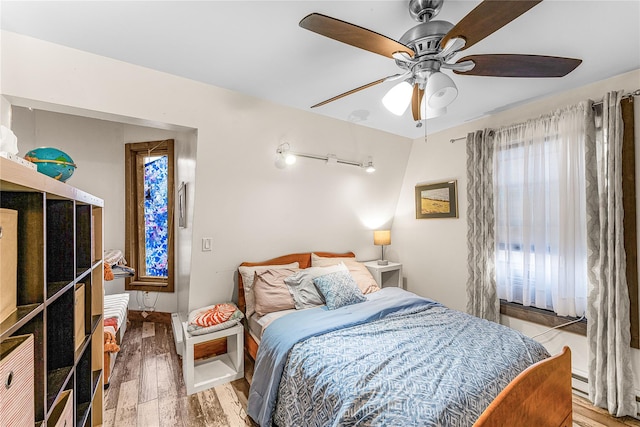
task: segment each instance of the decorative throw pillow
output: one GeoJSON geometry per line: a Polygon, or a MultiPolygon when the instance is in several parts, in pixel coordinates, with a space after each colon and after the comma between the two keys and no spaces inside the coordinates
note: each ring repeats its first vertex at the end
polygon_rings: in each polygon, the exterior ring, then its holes
{"type": "Polygon", "coordinates": [[[253,287],[255,302],[255,312],[261,316],[273,312],[296,308],[295,307],[294,301],[288,287],[283,281],[288,277],[298,272],[298,269],[274,269],[265,271],[260,273],[256,272],[253,287]]]}
{"type": "Polygon", "coordinates": [[[255,305],[254,298],[253,287],[255,272],[262,272],[270,269],[293,268],[299,268],[299,262],[289,263],[291,264],[277,265],[253,266],[251,267],[241,266],[237,269],[242,278],[245,297],[246,312],[246,316],[249,317],[255,312],[254,305],[255,305]]]}
{"type": "Polygon", "coordinates": [[[311,267],[300,271],[295,274],[284,279],[285,284],[287,285],[294,301],[296,309],[302,309],[309,308],[325,304],[324,299],[313,282],[313,278],[339,271],[348,271],[345,264],[341,263],[337,265],[328,267],[311,267]]]}
{"type": "Polygon", "coordinates": [[[324,298],[328,309],[332,310],[349,305],[361,302],[366,301],[366,297],[361,292],[352,276],[347,272],[341,271],[317,277],[313,281],[320,291],[324,298]]]}
{"type": "Polygon", "coordinates": [[[370,272],[363,263],[357,261],[352,257],[341,257],[339,258],[323,257],[318,256],[312,253],[312,266],[324,267],[334,265],[343,262],[347,267],[363,294],[369,294],[380,290],[380,288],[370,272]]]}
{"type": "Polygon", "coordinates": [[[229,320],[237,308],[234,304],[231,303],[215,304],[213,307],[205,311],[202,311],[195,315],[191,323],[203,327],[215,325],[229,320]]]}
{"type": "Polygon", "coordinates": [[[240,322],[244,316],[234,303],[228,303],[216,304],[197,309],[189,313],[187,330],[192,335],[200,335],[209,333],[228,328],[240,322]]]}

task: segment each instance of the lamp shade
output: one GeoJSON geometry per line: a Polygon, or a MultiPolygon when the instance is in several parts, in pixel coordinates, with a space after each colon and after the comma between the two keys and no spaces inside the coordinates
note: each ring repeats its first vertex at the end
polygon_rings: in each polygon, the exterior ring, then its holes
{"type": "Polygon", "coordinates": [[[431,74],[428,78],[425,90],[425,95],[427,99],[428,106],[431,108],[438,109],[447,106],[457,98],[458,91],[456,86],[452,79],[447,75],[439,71],[431,74]]]}
{"type": "Polygon", "coordinates": [[[403,81],[391,88],[382,99],[383,105],[392,113],[399,116],[403,115],[410,103],[412,95],[412,85],[405,81],[403,81]]]}
{"type": "Polygon", "coordinates": [[[390,230],[380,230],[378,231],[374,231],[374,245],[387,245],[391,244],[391,237],[390,230]]]}
{"type": "Polygon", "coordinates": [[[447,113],[447,107],[437,108],[432,108],[428,105],[426,96],[423,96],[421,102],[420,106],[421,118],[423,120],[439,117],[447,113]]]}
{"type": "Polygon", "coordinates": [[[282,153],[277,153],[276,155],[275,162],[275,166],[279,169],[283,169],[287,166],[286,161],[282,153]]]}

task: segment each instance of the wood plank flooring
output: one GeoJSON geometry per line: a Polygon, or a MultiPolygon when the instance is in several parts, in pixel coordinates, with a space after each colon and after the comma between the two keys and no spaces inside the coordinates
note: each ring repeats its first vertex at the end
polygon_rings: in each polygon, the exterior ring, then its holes
{"type": "MultiPolygon", "coordinates": [[[[171,325],[166,323],[133,321],[128,326],[112,375],[110,387],[105,392],[104,427],[199,427],[228,426],[233,427],[256,426],[245,413],[249,388],[248,379],[242,379],[191,395],[187,396],[182,374],[182,361],[176,353],[171,325]]],[[[574,427],[640,427],[640,420],[627,417],[619,419],[611,417],[606,411],[594,407],[585,399],[574,395],[573,401],[574,413],[574,427]]],[[[246,377],[251,381],[254,363],[246,357],[245,362],[246,377]]]]}
{"type": "MultiPolygon", "coordinates": [[[[191,395],[187,396],[182,374],[182,362],[175,349],[171,324],[161,323],[132,321],[127,328],[108,388],[105,393],[104,427],[161,427],[256,426],[245,413],[248,395],[249,385],[246,379],[239,380],[191,395]]],[[[253,364],[247,360],[247,367],[250,375],[253,364]]]]}
{"type": "Polygon", "coordinates": [[[573,425],[583,427],[640,427],[640,420],[629,417],[615,418],[609,415],[607,411],[603,409],[594,407],[587,399],[574,395],[573,400],[573,425]]]}

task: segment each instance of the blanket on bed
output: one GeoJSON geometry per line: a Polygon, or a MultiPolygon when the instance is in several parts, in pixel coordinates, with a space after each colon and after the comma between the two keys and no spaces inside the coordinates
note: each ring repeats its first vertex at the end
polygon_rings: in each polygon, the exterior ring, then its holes
{"type": "Polygon", "coordinates": [[[501,390],[526,367],[549,356],[542,346],[511,329],[449,309],[435,302],[396,288],[385,288],[367,297],[369,301],[331,311],[323,307],[293,313],[273,322],[263,335],[258,353],[248,406],[249,415],[262,426],[271,425],[272,416],[280,427],[300,425],[312,426],[380,425],[470,426],[501,390]]]}

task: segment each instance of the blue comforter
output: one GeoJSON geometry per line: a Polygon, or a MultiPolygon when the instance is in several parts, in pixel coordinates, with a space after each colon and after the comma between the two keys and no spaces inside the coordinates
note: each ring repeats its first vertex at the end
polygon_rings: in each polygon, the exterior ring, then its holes
{"type": "Polygon", "coordinates": [[[433,301],[396,288],[386,288],[367,297],[368,301],[331,311],[321,307],[292,313],[273,322],[265,331],[258,352],[248,405],[248,414],[262,426],[270,426],[273,420],[278,426],[351,426],[355,425],[406,426],[470,426],[503,388],[520,372],[530,365],[549,356],[541,345],[506,327],[449,309],[433,301]]]}

